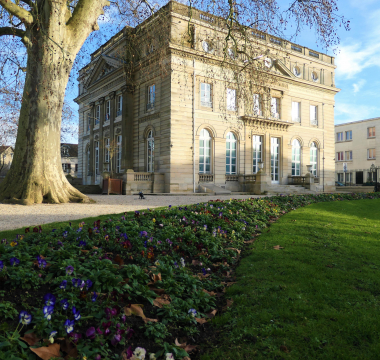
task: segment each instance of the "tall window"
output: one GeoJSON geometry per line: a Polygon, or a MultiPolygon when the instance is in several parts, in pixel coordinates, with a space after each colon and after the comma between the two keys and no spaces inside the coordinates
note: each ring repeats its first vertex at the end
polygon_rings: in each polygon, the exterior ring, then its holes
{"type": "Polygon", "coordinates": [[[292,102],[292,121],[295,122],[300,122],[300,102],[292,102]]]}
{"type": "Polygon", "coordinates": [[[318,150],[316,144],[313,142],[312,141],[310,148],[310,165],[312,165],[311,170],[313,175],[316,176],[317,176],[318,155],[318,150]]]}
{"type": "Polygon", "coordinates": [[[280,117],[280,99],[275,97],[272,97],[271,100],[271,116],[277,119],[281,118],[280,117]]]}
{"type": "Polygon", "coordinates": [[[262,115],[261,106],[260,95],[258,94],[253,94],[253,114],[257,116],[261,116],[262,115]]]}
{"type": "Polygon", "coordinates": [[[87,176],[91,175],[90,174],[90,147],[88,147],[87,154],[87,176]]]}
{"type": "Polygon", "coordinates": [[[150,172],[154,172],[154,139],[152,130],[150,130],[148,134],[147,141],[147,171],[150,172]]]}
{"type": "Polygon", "coordinates": [[[348,160],[352,160],[352,151],[346,151],[345,154],[345,159],[348,160]]]}
{"type": "Polygon", "coordinates": [[[300,176],[300,151],[301,149],[299,141],[296,139],[294,139],[292,143],[292,176],[300,176]]]}
{"type": "Polygon", "coordinates": [[[376,149],[374,148],[372,149],[368,149],[367,151],[368,159],[375,159],[376,157],[376,149]]]}
{"type": "Polygon", "coordinates": [[[206,129],[202,129],[199,140],[199,173],[210,173],[211,171],[211,138],[210,134],[206,129]]]}
{"type": "Polygon", "coordinates": [[[343,182],[344,181],[343,177],[343,173],[339,173],[337,174],[338,176],[338,182],[343,182]]]}
{"type": "Polygon", "coordinates": [[[375,137],[375,127],[369,127],[368,130],[368,137],[375,137]]]}
{"type": "Polygon", "coordinates": [[[96,114],[95,121],[95,125],[98,125],[100,122],[100,105],[97,105],[96,108],[96,114]]]}
{"type": "Polygon", "coordinates": [[[227,110],[234,111],[236,111],[236,91],[235,89],[231,89],[227,88],[227,110]]]}
{"type": "Polygon", "coordinates": [[[253,136],[252,136],[253,156],[253,173],[257,173],[260,169],[259,168],[259,162],[263,161],[262,160],[262,140],[261,136],[255,135],[253,136]]]}
{"type": "Polygon", "coordinates": [[[122,103],[123,99],[122,95],[118,95],[117,98],[117,116],[121,115],[122,113],[122,103]]]}
{"type": "Polygon", "coordinates": [[[318,125],[318,116],[317,111],[318,107],[313,105],[311,105],[310,108],[310,121],[311,125],[318,125]]]}
{"type": "Polygon", "coordinates": [[[99,175],[99,142],[97,141],[96,140],[94,144],[95,146],[95,175],[99,175]]]}
{"type": "Polygon", "coordinates": [[[337,161],[344,161],[344,156],[343,151],[339,151],[341,152],[337,152],[337,161]]]}
{"type": "Polygon", "coordinates": [[[345,132],[346,136],[346,140],[352,140],[352,131],[350,130],[351,131],[347,131],[345,132]]]}
{"type": "Polygon", "coordinates": [[[154,108],[155,104],[155,84],[148,86],[147,106],[147,110],[150,110],[154,108]]]}
{"type": "Polygon", "coordinates": [[[337,141],[343,141],[343,132],[340,132],[336,134],[337,136],[337,141]]]}
{"type": "Polygon", "coordinates": [[[110,163],[109,165],[110,159],[110,140],[109,138],[105,138],[105,145],[104,152],[105,150],[104,157],[104,162],[107,163],[105,171],[110,171],[110,163]]]}
{"type": "Polygon", "coordinates": [[[230,131],[227,135],[226,142],[226,174],[236,174],[236,158],[237,160],[236,151],[237,145],[236,136],[231,132],[230,131]]]}
{"type": "Polygon", "coordinates": [[[111,102],[112,101],[108,100],[106,102],[106,109],[105,120],[108,121],[110,120],[111,108],[111,102]]]}
{"type": "Polygon", "coordinates": [[[122,146],[122,137],[121,135],[117,135],[116,138],[117,145],[116,152],[116,172],[119,173],[121,172],[121,164],[122,146]]]}
{"type": "Polygon", "coordinates": [[[88,113],[87,116],[87,132],[90,132],[91,122],[91,113],[88,113]]]}
{"type": "Polygon", "coordinates": [[[201,106],[208,107],[212,107],[211,94],[211,84],[205,83],[201,83],[201,106]]]}

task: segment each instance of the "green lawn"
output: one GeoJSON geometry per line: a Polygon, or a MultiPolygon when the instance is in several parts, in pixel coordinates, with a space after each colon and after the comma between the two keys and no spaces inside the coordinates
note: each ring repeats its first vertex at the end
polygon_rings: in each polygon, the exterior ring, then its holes
{"type": "Polygon", "coordinates": [[[221,359],[330,359],[380,359],[380,272],[380,200],[360,200],[314,204],[289,213],[283,216],[259,237],[249,250],[237,269],[237,284],[227,289],[227,295],[233,298],[234,304],[228,311],[214,319],[216,330],[220,335],[219,344],[209,344],[209,354],[202,356],[202,360],[221,359]],[[277,244],[285,248],[281,250],[272,249],[277,244]]]}

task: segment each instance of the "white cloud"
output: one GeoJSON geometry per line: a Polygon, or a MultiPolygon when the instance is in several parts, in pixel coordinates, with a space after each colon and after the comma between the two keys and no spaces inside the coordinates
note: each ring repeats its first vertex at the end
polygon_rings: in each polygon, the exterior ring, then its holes
{"type": "Polygon", "coordinates": [[[366,80],[364,79],[359,80],[356,84],[355,82],[353,85],[353,89],[354,93],[358,93],[361,89],[366,83],[366,80]]]}
{"type": "Polygon", "coordinates": [[[348,122],[362,120],[372,118],[374,113],[379,115],[380,111],[380,107],[363,105],[358,105],[350,103],[343,103],[337,102],[335,108],[335,124],[345,123],[348,122]]]}

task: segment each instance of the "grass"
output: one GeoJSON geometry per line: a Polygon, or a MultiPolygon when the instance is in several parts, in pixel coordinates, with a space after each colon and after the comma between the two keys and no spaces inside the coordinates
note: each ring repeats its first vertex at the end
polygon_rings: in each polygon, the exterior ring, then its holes
{"type": "Polygon", "coordinates": [[[214,320],[215,329],[220,335],[220,344],[212,345],[208,355],[203,355],[201,360],[222,359],[334,359],[374,359],[379,357],[380,347],[380,314],[379,310],[380,280],[379,276],[380,262],[380,200],[362,200],[313,204],[289,213],[282,217],[260,236],[247,252],[237,269],[237,284],[229,288],[226,294],[234,299],[234,306],[214,320]],[[272,249],[276,245],[282,245],[282,250],[272,249]]]}

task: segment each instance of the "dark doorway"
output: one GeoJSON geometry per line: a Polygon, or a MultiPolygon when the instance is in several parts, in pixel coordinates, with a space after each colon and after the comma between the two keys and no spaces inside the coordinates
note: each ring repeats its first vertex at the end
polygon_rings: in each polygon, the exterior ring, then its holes
{"type": "Polygon", "coordinates": [[[363,173],[362,171],[360,172],[356,172],[356,184],[363,184],[363,173]]]}

